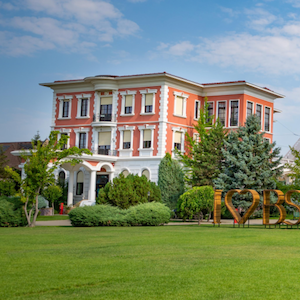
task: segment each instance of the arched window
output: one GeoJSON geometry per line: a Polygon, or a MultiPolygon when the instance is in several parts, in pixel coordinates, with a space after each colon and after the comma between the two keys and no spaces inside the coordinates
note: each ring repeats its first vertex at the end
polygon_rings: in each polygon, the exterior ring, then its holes
{"type": "Polygon", "coordinates": [[[123,177],[127,177],[129,174],[128,170],[123,170],[121,173],[125,176],[123,177]]]}
{"type": "Polygon", "coordinates": [[[142,175],[143,175],[149,180],[150,179],[150,175],[149,170],[145,169],[142,171],[142,175]]]}
{"type": "Polygon", "coordinates": [[[82,171],[79,171],[77,174],[77,182],[76,191],[76,195],[81,195],[83,194],[83,190],[84,176],[82,171]]]}
{"type": "Polygon", "coordinates": [[[59,182],[62,184],[64,184],[65,180],[65,172],[64,171],[60,171],[59,174],[59,182]]]}

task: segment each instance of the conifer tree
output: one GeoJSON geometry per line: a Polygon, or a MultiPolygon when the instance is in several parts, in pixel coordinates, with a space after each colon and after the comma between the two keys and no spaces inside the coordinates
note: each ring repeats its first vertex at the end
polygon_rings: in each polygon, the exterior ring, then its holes
{"type": "MultiPolygon", "coordinates": [[[[279,156],[280,148],[275,148],[275,142],[271,144],[263,137],[264,133],[259,133],[261,127],[259,118],[254,115],[248,117],[244,126],[240,126],[236,131],[231,131],[228,135],[227,141],[224,141],[224,147],[222,150],[224,157],[222,164],[222,172],[214,182],[215,188],[221,189],[225,192],[231,189],[254,189],[262,195],[263,189],[274,189],[276,186],[274,179],[282,174],[282,167],[279,167],[281,157],[279,156]]],[[[251,200],[250,196],[246,194],[245,196],[237,195],[233,198],[234,205],[246,208],[251,204],[245,200],[251,200]]]]}
{"type": "Polygon", "coordinates": [[[170,154],[166,153],[165,157],[161,161],[159,165],[158,181],[158,185],[161,191],[162,202],[167,205],[171,209],[175,209],[179,198],[184,192],[184,174],[182,169],[180,165],[176,160],[172,159],[170,154]]]}
{"type": "Polygon", "coordinates": [[[213,185],[213,179],[217,178],[221,169],[221,162],[223,159],[222,149],[227,132],[223,127],[222,123],[218,119],[213,123],[212,121],[215,116],[209,116],[208,109],[207,99],[206,97],[204,106],[200,111],[198,122],[194,127],[197,132],[197,139],[187,133],[186,134],[187,149],[186,154],[177,151],[180,160],[186,168],[186,174],[185,178],[188,184],[195,186],[213,185]]]}
{"type": "Polygon", "coordinates": [[[7,174],[4,169],[8,162],[7,155],[6,157],[5,152],[2,145],[0,145],[0,178],[6,178],[7,176],[7,174]]]}

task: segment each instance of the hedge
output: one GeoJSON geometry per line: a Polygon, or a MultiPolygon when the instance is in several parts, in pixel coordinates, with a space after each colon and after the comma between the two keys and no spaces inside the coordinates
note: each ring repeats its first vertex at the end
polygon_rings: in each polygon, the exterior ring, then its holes
{"type": "Polygon", "coordinates": [[[150,203],[146,203],[131,207],[127,210],[112,206],[106,204],[102,205],[79,207],[72,210],[69,214],[72,226],[81,227],[104,226],[135,226],[139,225],[148,226],[157,226],[164,223],[168,223],[170,218],[170,209],[161,203],[154,202],[150,203]]]}
{"type": "Polygon", "coordinates": [[[7,201],[4,197],[0,197],[0,227],[8,227],[25,226],[27,223],[24,211],[22,207],[19,202],[21,201],[16,197],[9,199],[12,201],[7,201]]]}

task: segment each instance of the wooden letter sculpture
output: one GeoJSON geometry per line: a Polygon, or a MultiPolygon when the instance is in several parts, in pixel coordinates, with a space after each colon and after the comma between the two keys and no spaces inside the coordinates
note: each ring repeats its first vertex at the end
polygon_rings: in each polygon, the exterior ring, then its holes
{"type": "Polygon", "coordinates": [[[253,213],[259,204],[260,198],[259,194],[254,190],[246,189],[242,190],[234,189],[228,191],[225,197],[225,204],[228,209],[238,224],[244,224],[253,213]],[[238,193],[242,195],[242,194],[251,193],[252,195],[253,200],[251,205],[242,218],[239,213],[236,210],[232,203],[232,197],[234,193],[238,193]]]}
{"type": "MultiPolygon", "coordinates": [[[[285,195],[285,202],[289,205],[295,207],[299,212],[300,214],[300,206],[295,204],[291,201],[291,194],[296,193],[300,193],[300,190],[292,190],[288,191],[285,195]]],[[[283,221],[285,224],[293,226],[291,225],[298,225],[300,222],[300,217],[299,215],[299,219],[294,223],[287,221],[283,221]]]]}
{"type": "Polygon", "coordinates": [[[222,190],[215,190],[214,195],[214,218],[213,223],[216,224],[220,224],[221,222],[221,202],[222,190]]]}
{"type": "Polygon", "coordinates": [[[274,225],[282,223],[285,220],[286,216],[286,211],[282,204],[284,203],[284,194],[282,191],[278,190],[264,190],[263,193],[263,224],[266,225],[274,225]],[[270,206],[274,206],[278,208],[280,215],[279,219],[274,223],[270,223],[270,206]],[[270,199],[270,192],[273,192],[277,194],[278,199],[276,203],[275,204],[271,204],[270,199]]]}

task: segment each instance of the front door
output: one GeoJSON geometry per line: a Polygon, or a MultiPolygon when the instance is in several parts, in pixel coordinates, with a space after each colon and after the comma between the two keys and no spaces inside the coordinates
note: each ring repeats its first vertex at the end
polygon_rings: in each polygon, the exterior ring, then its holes
{"type": "Polygon", "coordinates": [[[99,190],[105,186],[109,180],[109,175],[97,175],[96,180],[96,198],[98,195],[99,190]]]}

